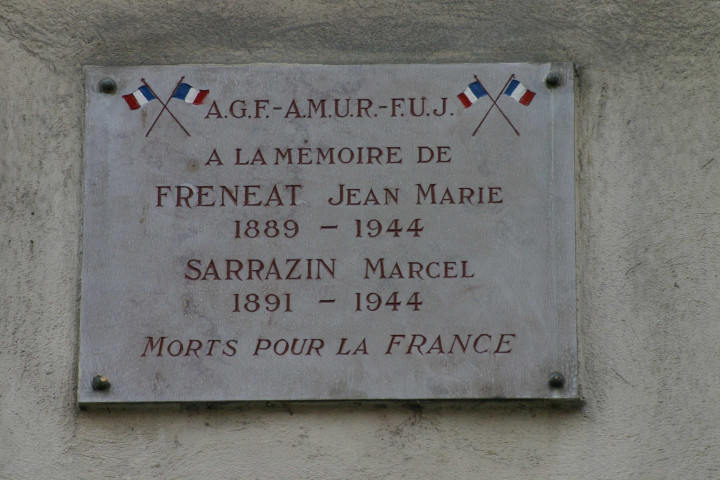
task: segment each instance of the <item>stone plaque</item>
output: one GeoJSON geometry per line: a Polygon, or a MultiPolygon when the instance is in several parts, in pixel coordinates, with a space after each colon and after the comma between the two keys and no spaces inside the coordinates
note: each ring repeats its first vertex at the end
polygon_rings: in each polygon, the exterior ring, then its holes
{"type": "Polygon", "coordinates": [[[461,64],[453,65],[369,65],[347,66],[291,65],[86,67],[84,226],[78,398],[81,404],[123,402],[275,400],[577,398],[574,227],[573,69],[571,64],[461,64]]]}

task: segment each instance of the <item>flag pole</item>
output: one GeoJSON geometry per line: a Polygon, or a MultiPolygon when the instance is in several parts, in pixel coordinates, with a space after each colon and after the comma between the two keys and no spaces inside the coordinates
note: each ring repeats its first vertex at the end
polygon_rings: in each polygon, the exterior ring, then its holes
{"type": "MultiPolygon", "coordinates": [[[[477,132],[480,128],[492,109],[496,106],[496,102],[500,97],[507,87],[507,86],[514,77],[514,74],[512,74],[493,102],[493,106],[491,106],[489,110],[488,110],[478,126],[476,128],[472,135],[473,136],[475,136],[477,132]]],[[[519,132],[518,135],[519,137],[519,132]]]]}
{"type": "Polygon", "coordinates": [[[155,120],[146,134],[146,138],[152,130],[162,114],[166,110],[188,136],[192,136],[190,134],[180,122],[168,108],[167,105],[172,98],[180,84],[181,84],[185,77],[183,75],[176,85],[167,101],[163,104],[159,96],[155,93],[150,85],[146,82],[144,78],[140,78],[142,82],[161,103],[163,106],[163,108],[156,118],[155,120]]]}
{"type": "MultiPolygon", "coordinates": [[[[496,102],[498,100],[493,100],[494,105],[504,117],[511,127],[515,132],[517,136],[521,136],[518,131],[503,111],[496,102]]],[[[487,91],[476,74],[474,76],[476,80],[485,91],[487,91]]],[[[500,95],[497,97],[499,98],[505,90],[510,80],[508,81],[501,91],[500,95]]]]}

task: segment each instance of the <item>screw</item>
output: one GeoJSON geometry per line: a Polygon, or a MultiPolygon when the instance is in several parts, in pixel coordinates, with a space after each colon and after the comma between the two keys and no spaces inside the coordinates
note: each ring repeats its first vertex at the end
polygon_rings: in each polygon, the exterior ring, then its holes
{"type": "Polygon", "coordinates": [[[554,372],[550,374],[550,375],[548,383],[551,388],[563,388],[565,383],[565,379],[563,375],[558,372],[554,372]]]}
{"type": "Polygon", "coordinates": [[[92,382],[92,386],[93,390],[98,391],[103,391],[108,390],[111,386],[111,384],[106,376],[97,374],[93,377],[92,382]]]}
{"type": "Polygon", "coordinates": [[[562,83],[562,79],[560,75],[556,72],[553,72],[549,73],[545,80],[546,86],[551,89],[559,87],[562,83]]]}
{"type": "Polygon", "coordinates": [[[107,94],[112,94],[116,93],[117,89],[117,85],[115,81],[110,78],[103,78],[99,83],[99,92],[107,94]]]}

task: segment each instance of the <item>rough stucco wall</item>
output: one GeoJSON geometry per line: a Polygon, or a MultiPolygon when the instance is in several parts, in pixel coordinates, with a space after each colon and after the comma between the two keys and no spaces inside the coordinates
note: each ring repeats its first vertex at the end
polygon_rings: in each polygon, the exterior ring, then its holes
{"type": "Polygon", "coordinates": [[[169,0],[136,2],[4,0],[0,5],[0,226],[0,478],[432,478],[714,478],[720,475],[720,402],[718,273],[720,269],[720,158],[717,80],[720,75],[720,1],[612,1],[373,1],[335,2],[319,0],[185,3],[169,0]],[[79,411],[75,404],[79,294],[84,64],[243,63],[419,63],[571,60],[577,65],[576,110],[577,241],[580,378],[585,405],[575,410],[518,404],[303,405],[143,408],[79,411]]]}

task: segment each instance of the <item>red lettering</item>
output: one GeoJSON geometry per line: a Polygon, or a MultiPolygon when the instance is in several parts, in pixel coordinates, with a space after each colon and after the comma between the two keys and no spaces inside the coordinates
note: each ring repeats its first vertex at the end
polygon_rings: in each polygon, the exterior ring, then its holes
{"type": "Polygon", "coordinates": [[[311,341],[306,355],[311,355],[313,350],[315,350],[318,356],[321,356],[320,351],[320,349],[324,347],[324,340],[320,339],[311,339],[311,341]],[[317,346],[316,344],[317,341],[317,346]]]}
{"type": "Polygon", "coordinates": [[[176,206],[180,208],[183,201],[187,208],[191,208],[189,203],[189,199],[193,196],[194,193],[192,188],[188,186],[182,185],[177,186],[177,197],[176,206]],[[187,194],[183,194],[183,191],[187,191],[187,194]]]}
{"type": "MultiPolygon", "coordinates": [[[[473,204],[471,199],[474,192],[474,188],[462,187],[458,190],[460,190],[460,197],[459,204],[466,204],[464,203],[473,204]]],[[[477,203],[482,203],[482,188],[479,188],[480,192],[480,201],[477,203]]]]}
{"type": "Polygon", "coordinates": [[[357,117],[362,117],[364,112],[367,117],[370,117],[369,109],[372,107],[373,102],[369,99],[359,98],[357,101],[357,117]]]}
{"type": "Polygon", "coordinates": [[[185,274],[185,278],[191,280],[197,280],[201,277],[200,276],[202,273],[200,269],[193,264],[196,264],[201,265],[201,261],[198,259],[190,259],[187,263],[187,268],[192,271],[196,273],[196,276],[191,276],[187,273],[185,274]]]}
{"type": "Polygon", "coordinates": [[[267,350],[272,346],[271,341],[267,339],[259,338],[257,342],[255,351],[253,355],[257,356],[259,351],[262,350],[267,350]]]}
{"type": "Polygon", "coordinates": [[[246,165],[249,163],[247,162],[241,162],[241,157],[242,149],[240,148],[236,148],[236,160],[235,165],[246,165]]]}
{"type": "Polygon", "coordinates": [[[320,112],[320,118],[326,118],[325,109],[325,105],[326,99],[320,99],[317,103],[312,99],[308,99],[308,113],[307,118],[313,118],[311,114],[320,112]]]}
{"type": "Polygon", "coordinates": [[[458,277],[457,273],[453,273],[455,272],[456,262],[444,262],[444,278],[456,278],[458,277]]]}
{"type": "Polygon", "coordinates": [[[426,354],[431,354],[432,350],[437,350],[437,353],[442,354],[446,353],[444,352],[440,335],[438,335],[436,339],[431,346],[426,352],[426,354]]]}
{"type": "Polygon", "coordinates": [[[513,334],[501,334],[499,343],[498,344],[497,348],[494,353],[496,354],[503,353],[511,353],[512,349],[513,348],[509,348],[507,350],[501,351],[501,349],[503,345],[507,345],[509,347],[509,344],[510,340],[504,340],[505,337],[513,337],[513,338],[517,335],[513,334]]]}
{"type": "MultiPolygon", "coordinates": [[[[152,337],[145,337],[147,341],[141,357],[154,356],[162,357],[164,352],[173,357],[192,357],[199,358],[203,355],[209,357],[213,356],[215,347],[223,341],[219,339],[210,339],[205,343],[198,339],[189,339],[185,344],[183,340],[175,339],[166,344],[167,337],[163,336],[158,338],[152,337]],[[203,347],[207,345],[207,351],[203,354],[203,347]]],[[[229,340],[225,342],[222,354],[226,356],[234,356],[236,353],[237,340],[229,340]]]]}
{"type": "Polygon", "coordinates": [[[461,339],[459,335],[455,334],[454,337],[453,342],[450,349],[448,353],[453,355],[453,350],[455,346],[456,342],[459,343],[460,347],[461,348],[463,353],[465,353],[468,345],[473,334],[469,334],[468,333],[466,342],[463,344],[461,339]]]}
{"type": "Polygon", "coordinates": [[[437,156],[438,158],[437,162],[440,163],[447,163],[451,162],[452,158],[451,159],[448,155],[450,151],[450,147],[448,146],[438,146],[437,149],[437,156]]]}
{"type": "Polygon", "coordinates": [[[229,340],[228,342],[227,340],[225,347],[222,352],[222,355],[232,357],[230,356],[234,356],[237,352],[236,346],[237,346],[237,341],[235,340],[229,340]],[[228,353],[227,349],[229,349],[230,353],[228,353]]]}
{"type": "Polygon", "coordinates": [[[390,164],[398,164],[402,163],[402,159],[400,158],[394,159],[399,155],[401,148],[402,147],[387,147],[387,163],[390,164]]]}
{"type": "Polygon", "coordinates": [[[208,166],[213,163],[217,165],[223,165],[223,164],[215,148],[213,151],[210,157],[207,161],[205,165],[208,166]]]}
{"type": "Polygon", "coordinates": [[[191,352],[192,354],[193,352],[197,359],[199,356],[197,352],[202,347],[203,343],[199,340],[194,339],[190,339],[188,343],[187,350],[184,356],[190,356],[191,352]]]}
{"type": "Polygon", "coordinates": [[[462,278],[473,278],[475,277],[475,273],[468,273],[468,261],[461,261],[462,278]]]}
{"type": "Polygon", "coordinates": [[[406,335],[398,335],[392,334],[391,337],[390,343],[386,352],[386,355],[391,354],[392,347],[396,345],[400,345],[400,341],[397,339],[400,338],[404,339],[406,335]]]}
{"type": "Polygon", "coordinates": [[[487,334],[482,334],[477,337],[473,343],[473,349],[478,353],[487,353],[489,349],[487,347],[485,350],[479,351],[478,348],[478,342],[479,342],[481,338],[485,337],[490,341],[492,340],[491,336],[487,334]]]}
{"type": "Polygon", "coordinates": [[[172,190],[171,186],[170,186],[163,185],[155,187],[157,188],[157,207],[162,207],[162,199],[169,194],[163,192],[163,189],[172,190]]]}
{"type": "Polygon", "coordinates": [[[184,348],[183,343],[179,340],[174,340],[168,344],[167,350],[168,354],[174,357],[175,357],[179,356],[182,352],[184,348]],[[172,352],[173,345],[175,345],[179,346],[179,348],[176,353],[172,352]]]}
{"type": "Polygon", "coordinates": [[[289,348],[289,344],[287,340],[281,339],[277,341],[276,341],[273,347],[273,351],[278,355],[282,356],[283,355],[287,352],[289,348]],[[284,348],[282,347],[278,351],[278,346],[281,345],[281,342],[284,343],[284,348]]]}
{"type": "Polygon", "coordinates": [[[207,119],[213,116],[219,119],[222,119],[223,117],[216,103],[216,101],[213,101],[207,114],[206,115],[205,119],[207,119]]]}
{"type": "Polygon", "coordinates": [[[210,340],[209,341],[209,349],[207,355],[208,356],[213,356],[212,352],[213,352],[214,347],[216,344],[221,342],[221,340],[217,339],[212,339],[210,340]]]}
{"type": "Polygon", "coordinates": [[[256,191],[262,187],[259,185],[247,185],[244,187],[245,193],[245,197],[244,204],[247,206],[260,206],[262,202],[250,203],[250,198],[254,199],[256,195],[256,191]]]}
{"type": "Polygon", "coordinates": [[[264,268],[264,264],[261,260],[257,259],[248,259],[248,275],[247,280],[253,280],[253,273],[257,274],[257,279],[261,281],[261,272],[264,268]]]}
{"type": "Polygon", "coordinates": [[[212,203],[203,203],[203,198],[208,197],[209,193],[213,191],[213,186],[198,186],[198,201],[197,205],[201,207],[206,206],[215,206],[215,200],[212,201],[212,203]]]}
{"type": "Polygon", "coordinates": [[[229,111],[230,115],[236,118],[244,118],[246,115],[246,105],[244,100],[235,100],[230,104],[229,111]],[[236,105],[240,105],[240,112],[238,115],[235,110],[236,105]]]}
{"type": "Polygon", "coordinates": [[[293,118],[302,118],[302,116],[299,111],[299,109],[297,105],[295,100],[293,99],[290,104],[284,118],[288,119],[292,115],[293,118]]]}
{"type": "Polygon", "coordinates": [[[215,280],[220,280],[220,277],[214,262],[214,260],[211,260],[208,265],[202,278],[202,280],[208,280],[208,275],[210,275],[215,280]]]}
{"type": "Polygon", "coordinates": [[[409,101],[410,99],[410,114],[414,117],[422,116],[426,113],[425,112],[426,97],[421,97],[421,110],[418,112],[416,112],[416,108],[415,103],[416,98],[408,98],[409,101]]]}
{"type": "Polygon", "coordinates": [[[152,355],[154,350],[157,348],[157,356],[162,356],[162,353],[164,342],[167,337],[162,336],[156,342],[153,337],[146,337],[148,341],[146,345],[145,349],[141,357],[145,357],[148,351],[148,347],[150,350],[150,354],[152,355]]]}
{"type": "Polygon", "coordinates": [[[431,162],[434,156],[434,153],[431,147],[423,146],[418,146],[418,163],[427,163],[431,162]]]}
{"type": "Polygon", "coordinates": [[[426,268],[427,277],[435,279],[436,278],[440,278],[440,273],[433,275],[430,270],[431,267],[434,266],[438,267],[438,270],[440,270],[440,266],[439,262],[429,262],[426,268]]]}
{"type": "Polygon", "coordinates": [[[410,344],[406,352],[406,354],[411,354],[413,348],[416,348],[419,354],[423,355],[422,351],[420,350],[420,346],[421,347],[426,343],[427,339],[425,336],[418,334],[413,334],[411,340],[410,344]],[[422,339],[422,340],[419,344],[415,345],[416,339],[422,339]]]}
{"type": "Polygon", "coordinates": [[[296,346],[299,340],[298,338],[294,338],[292,342],[291,351],[292,355],[298,355],[302,354],[303,351],[307,342],[307,339],[302,339],[302,344],[300,347],[299,351],[296,352],[296,346]]]}
{"type": "MultiPolygon", "coordinates": [[[[402,104],[406,101],[402,98],[391,98],[391,117],[396,117],[398,116],[397,111],[398,110],[402,108],[402,104]]],[[[400,114],[400,116],[404,116],[404,114],[400,114]]]]}
{"type": "Polygon", "coordinates": [[[349,350],[343,351],[343,348],[348,339],[344,337],[341,340],[341,342],[337,353],[335,354],[338,355],[349,355],[350,351],[349,350]]]}
{"type": "Polygon", "coordinates": [[[270,101],[268,100],[255,100],[255,118],[260,118],[261,114],[265,111],[266,107],[269,105],[270,101]]]}
{"type": "Polygon", "coordinates": [[[422,272],[423,268],[423,264],[420,262],[411,261],[408,262],[409,272],[408,279],[414,279],[416,274],[418,279],[423,279],[422,272]]]}
{"type": "Polygon", "coordinates": [[[240,277],[240,272],[243,267],[242,263],[238,260],[234,259],[226,259],[226,280],[231,280],[231,274],[234,274],[234,279],[238,280],[242,280],[240,277]]]}

